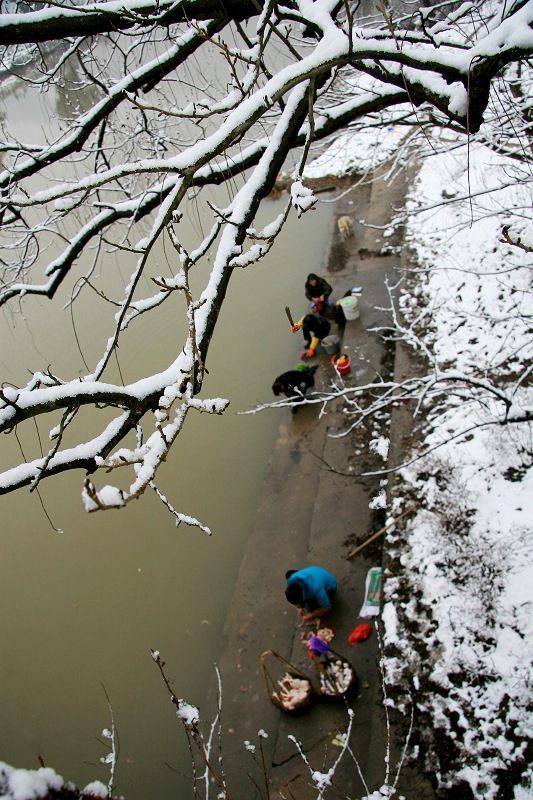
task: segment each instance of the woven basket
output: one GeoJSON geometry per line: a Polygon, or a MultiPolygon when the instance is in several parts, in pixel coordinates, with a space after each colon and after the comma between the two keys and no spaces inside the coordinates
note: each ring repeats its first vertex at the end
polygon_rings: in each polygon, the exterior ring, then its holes
{"type": "Polygon", "coordinates": [[[317,688],[316,693],[318,697],[329,699],[341,699],[346,697],[356,688],[358,679],[354,668],[346,658],[330,649],[328,655],[324,658],[320,658],[313,654],[317,683],[317,688]],[[337,665],[337,662],[341,662],[340,670],[342,683],[341,688],[337,684],[339,679],[335,679],[334,669],[337,665]]]}
{"type": "Polygon", "coordinates": [[[267,650],[261,654],[261,666],[267,692],[271,703],[287,714],[299,714],[307,710],[311,705],[313,697],[313,690],[310,678],[281,655],[271,650],[267,650]],[[307,681],[309,690],[299,703],[293,707],[288,707],[284,701],[281,694],[281,689],[277,681],[282,679],[283,673],[287,674],[292,678],[307,681]],[[267,659],[272,663],[269,671],[267,665],[267,659]]]}

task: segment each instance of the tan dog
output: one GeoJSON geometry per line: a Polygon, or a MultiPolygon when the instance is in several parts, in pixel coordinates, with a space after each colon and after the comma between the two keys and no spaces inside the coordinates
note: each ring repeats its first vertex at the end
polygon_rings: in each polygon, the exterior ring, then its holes
{"type": "Polygon", "coordinates": [[[341,236],[344,239],[348,238],[352,236],[353,228],[353,224],[352,219],[348,216],[342,216],[338,218],[337,223],[338,229],[341,236]]]}

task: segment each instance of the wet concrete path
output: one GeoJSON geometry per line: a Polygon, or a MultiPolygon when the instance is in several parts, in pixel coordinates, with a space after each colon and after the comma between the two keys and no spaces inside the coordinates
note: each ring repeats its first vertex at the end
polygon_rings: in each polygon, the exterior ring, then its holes
{"type": "MultiPolygon", "coordinates": [[[[368,443],[373,435],[391,436],[389,419],[337,438],[346,428],[346,418],[338,399],[320,415],[318,406],[305,406],[292,416],[288,410],[262,412],[280,414],[279,434],[268,464],[254,526],[250,534],[226,623],[223,653],[218,663],[222,684],[221,740],[224,772],[232,800],[250,800],[267,796],[261,756],[247,751],[243,742],[259,745],[258,730],[264,730],[269,738],[261,739],[271,799],[285,797],[307,800],[318,795],[310,779],[310,769],[326,773],[341,751],[332,742],[337,732],[346,732],[349,706],[355,712],[350,746],[359,766],[347,755],[335,773],[333,793],[354,799],[380,787],[385,778],[388,736],[382,708],[380,652],[376,631],[365,642],[350,646],[348,635],[364,620],[359,616],[368,568],[381,565],[382,537],[353,558],[345,558],[355,544],[381,526],[384,514],[370,510],[369,504],[382,488],[379,478],[358,477],[362,471],[386,466],[380,456],[369,452],[368,443]],[[353,664],[359,679],[358,690],[346,701],[319,699],[301,716],[286,715],[270,703],[261,667],[261,653],[273,650],[314,678],[313,665],[302,642],[298,616],[284,598],[285,571],[317,564],[336,575],[339,590],[328,624],[336,634],[330,646],[353,664]],[[291,736],[300,742],[310,766],[305,765],[291,736]]],[[[355,284],[363,286],[359,319],[347,322],[340,332],[343,350],[351,356],[352,370],[344,380],[345,386],[358,386],[374,380],[392,366],[382,339],[373,329],[388,325],[386,281],[396,282],[401,266],[401,232],[385,239],[383,230],[360,226],[359,220],[384,227],[403,200],[405,186],[399,178],[392,186],[378,180],[337,199],[329,252],[322,272],[333,286],[334,300],[355,284]],[[335,220],[348,213],[354,221],[354,236],[344,241],[339,235],[335,220]]],[[[327,387],[336,376],[328,355],[318,355],[317,386],[327,387]]],[[[410,787],[416,786],[418,798],[433,796],[420,777],[407,774],[410,787]]],[[[215,686],[209,699],[203,718],[212,719],[216,705],[215,686]]],[[[391,448],[397,459],[399,447],[392,431],[391,448]]],[[[268,657],[264,663],[271,666],[275,663],[268,657]]]]}

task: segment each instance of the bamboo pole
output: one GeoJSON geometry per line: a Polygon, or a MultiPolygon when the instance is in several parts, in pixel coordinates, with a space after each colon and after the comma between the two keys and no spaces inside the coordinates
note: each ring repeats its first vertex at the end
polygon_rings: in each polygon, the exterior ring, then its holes
{"type": "Polygon", "coordinates": [[[393,526],[408,514],[413,512],[418,508],[418,504],[415,503],[403,512],[396,518],[391,521],[371,536],[364,542],[346,555],[346,559],[349,559],[381,535],[389,528],[393,526]]]}

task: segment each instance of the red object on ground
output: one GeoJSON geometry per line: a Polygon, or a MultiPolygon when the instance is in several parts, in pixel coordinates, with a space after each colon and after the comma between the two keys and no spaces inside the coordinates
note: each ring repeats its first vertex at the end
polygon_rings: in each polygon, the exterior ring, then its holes
{"type": "Polygon", "coordinates": [[[372,631],[372,626],[365,623],[357,626],[348,637],[348,642],[351,644],[355,644],[358,642],[366,640],[370,635],[372,631]]]}
{"type": "Polygon", "coordinates": [[[335,368],[339,375],[346,375],[350,373],[351,369],[350,358],[348,355],[343,354],[341,355],[333,355],[331,362],[335,368]]]}

